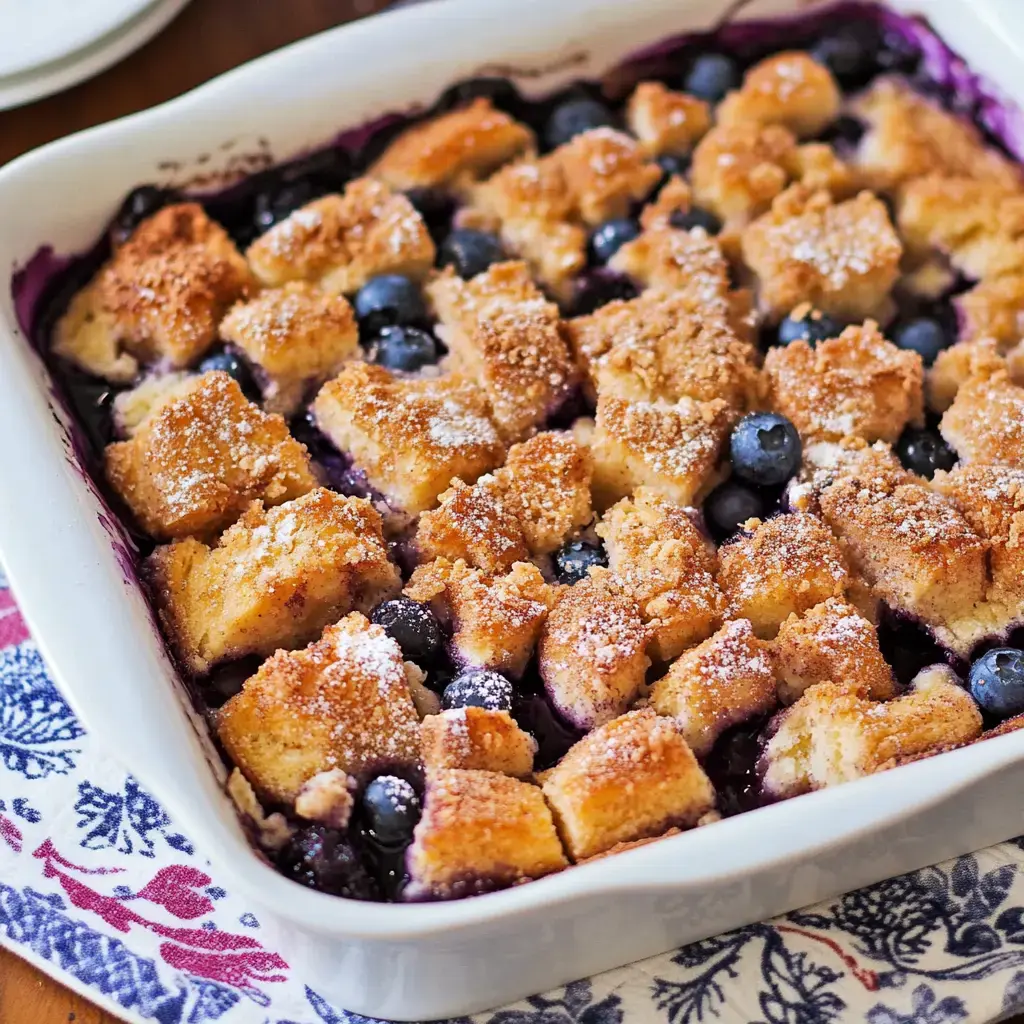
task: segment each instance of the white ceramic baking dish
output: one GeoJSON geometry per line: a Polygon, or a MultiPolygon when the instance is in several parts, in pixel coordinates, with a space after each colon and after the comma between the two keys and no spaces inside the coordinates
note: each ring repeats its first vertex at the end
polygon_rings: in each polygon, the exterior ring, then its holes
{"type": "MultiPolygon", "coordinates": [[[[354,1011],[394,1019],[426,1019],[480,1010],[1012,836],[1023,829],[1024,731],[850,784],[759,810],[511,890],[457,902],[406,906],[350,902],[303,889],[275,873],[251,850],[221,787],[224,771],[174,675],[142,595],[122,567],[98,499],[78,470],[43,367],[18,329],[11,297],[6,288],[0,299],[0,550],[23,609],[56,679],[90,730],[157,794],[180,824],[262,910],[261,918],[302,978],[331,1000],[354,1011]]],[[[226,167],[241,154],[266,150],[282,158],[382,113],[434,98],[444,86],[489,66],[533,71],[521,81],[529,92],[546,92],[573,76],[596,76],[640,47],[685,30],[710,27],[729,5],[723,0],[444,0],[377,17],[316,37],[243,67],[165,106],[52,144],[0,170],[0,267],[15,270],[45,243],[71,253],[93,242],[127,190],[140,182],[226,167]]],[[[925,13],[939,33],[1010,94],[1024,101],[1024,18],[1012,0],[895,0],[896,9],[925,13]]],[[[795,0],[758,0],[744,16],[781,14],[800,6],[795,0]]]]}

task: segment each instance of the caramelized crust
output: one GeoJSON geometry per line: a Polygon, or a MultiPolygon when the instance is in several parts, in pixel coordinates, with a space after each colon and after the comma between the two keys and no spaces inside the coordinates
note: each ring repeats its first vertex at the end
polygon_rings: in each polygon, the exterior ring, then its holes
{"type": "Polygon", "coordinates": [[[1019,465],[1024,454],[1024,388],[1011,383],[1005,370],[988,375],[973,377],[957,391],[956,398],[941,420],[940,429],[943,437],[956,451],[962,463],[989,463],[1019,465]]]}
{"type": "Polygon", "coordinates": [[[1021,171],[1008,158],[985,145],[977,128],[966,120],[946,112],[898,79],[880,79],[854,103],[853,112],[869,126],[861,142],[857,158],[858,168],[872,189],[894,189],[906,182],[930,174],[963,175],[1013,188],[1021,183],[1021,171]]]}
{"type": "Polygon", "coordinates": [[[520,778],[531,775],[537,745],[535,739],[521,729],[507,712],[472,706],[445,711],[426,717],[421,724],[421,745],[423,761],[427,769],[459,769],[489,771],[520,778]]]}
{"type": "Polygon", "coordinates": [[[704,639],[719,625],[724,607],[724,599],[715,580],[716,562],[714,554],[685,510],[650,489],[640,487],[631,498],[623,499],[607,511],[595,530],[606,546],[610,569],[637,604],[645,623],[653,630],[647,653],[656,661],[671,661],[686,648],[704,639]]]}
{"type": "Polygon", "coordinates": [[[137,375],[140,364],[160,360],[170,367],[181,368],[193,363],[216,339],[218,321],[231,304],[248,293],[252,281],[248,266],[222,227],[209,219],[197,203],[169,205],[142,222],[86,289],[78,293],[55,329],[53,352],[92,374],[117,382],[128,382],[137,375]]]}
{"type": "Polygon", "coordinates": [[[919,260],[926,258],[931,250],[937,250],[957,269],[970,278],[1024,273],[1024,192],[1019,187],[1012,190],[989,181],[979,181],[970,177],[950,178],[932,175],[908,183],[903,190],[897,216],[899,228],[909,251],[919,260]]]}
{"type": "Polygon", "coordinates": [[[320,430],[365,473],[370,484],[403,511],[414,514],[430,508],[456,477],[469,482],[501,463],[505,451],[483,395],[476,387],[456,375],[433,379],[399,377],[379,366],[355,362],[346,365],[338,376],[323,386],[312,406],[320,430]]]}
{"type": "Polygon", "coordinates": [[[525,262],[493,264],[487,271],[465,282],[450,269],[428,284],[427,291],[442,325],[442,336],[452,352],[454,365],[478,382],[490,402],[493,418],[508,444],[528,436],[566,401],[573,387],[575,372],[562,332],[557,305],[547,301],[530,278],[525,262]]]}
{"type": "Polygon", "coordinates": [[[824,680],[836,680],[863,698],[885,701],[895,695],[895,683],[892,673],[880,650],[875,626],[860,615],[855,608],[841,599],[833,598],[810,609],[801,616],[791,615],[781,626],[770,647],[780,702],[792,704],[811,686],[824,680]]]}
{"type": "Polygon", "coordinates": [[[588,729],[609,721],[624,712],[639,695],[650,662],[645,652],[653,631],[644,622],[639,606],[613,574],[605,570],[592,570],[588,578],[562,591],[542,630],[538,650],[539,671],[553,705],[569,721],[579,728],[588,729]]]}
{"type": "Polygon", "coordinates": [[[346,498],[323,488],[268,511],[258,501],[211,547],[192,538],[156,548],[144,565],[166,631],[180,658],[193,673],[204,673],[215,663],[254,654],[267,656],[279,647],[294,647],[310,641],[325,625],[352,610],[367,611],[400,589],[399,574],[387,559],[378,512],[364,499],[346,498]]]}
{"type": "Polygon", "coordinates": [[[873,321],[860,326],[848,326],[839,337],[817,343],[813,348],[804,340],[770,349],[765,360],[765,372],[770,385],[770,405],[790,419],[804,437],[836,441],[848,436],[859,436],[870,442],[880,440],[894,444],[908,423],[923,423],[923,367],[919,354],[898,348],[884,338],[873,321]]]}
{"type": "Polygon", "coordinates": [[[636,710],[606,723],[575,744],[558,765],[541,775],[543,792],[554,814],[560,835],[574,862],[599,854],[620,843],[659,835],[672,828],[689,828],[714,807],[715,792],[677,726],[670,719],[659,717],[651,709],[636,710]]]}
{"type": "Polygon", "coordinates": [[[156,406],[128,440],[107,446],[104,467],[111,486],[127,504],[145,531],[158,540],[213,533],[234,522],[255,498],[274,505],[304,494],[316,486],[305,448],[291,437],[282,417],[264,413],[244,397],[237,382],[224,372],[214,371],[194,378],[170,399],[156,406]]]}
{"type": "Polygon", "coordinates": [[[836,205],[826,191],[813,192],[802,186],[795,186],[775,199],[770,212],[755,220],[742,234],[743,258],[758,278],[760,307],[772,319],[781,319],[802,302],[808,302],[818,309],[843,320],[860,321],[885,311],[889,293],[897,278],[902,247],[883,203],[867,191],[836,205]]]}
{"type": "Polygon", "coordinates": [[[777,731],[769,742],[764,755],[764,790],[773,797],[782,798],[848,781],[882,770],[908,758],[936,753],[950,745],[969,741],[981,734],[982,718],[970,695],[942,673],[926,674],[911,693],[881,704],[866,699],[853,688],[826,680],[811,687],[783,716],[777,731]]]}
{"type": "Polygon", "coordinates": [[[456,898],[513,885],[563,869],[567,864],[550,811],[539,788],[502,774],[484,771],[438,768],[428,771],[423,815],[414,830],[414,840],[405,857],[410,880],[402,897],[408,900],[456,898]]]}
{"type": "Polygon", "coordinates": [[[707,102],[685,93],[672,91],[659,81],[646,81],[638,84],[631,95],[626,108],[626,121],[630,131],[640,142],[645,152],[652,155],[669,154],[683,155],[690,152],[695,144],[711,127],[710,109],[707,102]]]}
{"type": "Polygon", "coordinates": [[[337,770],[357,777],[392,766],[417,764],[419,721],[407,686],[401,651],[380,626],[373,625],[361,614],[353,613],[325,629],[321,638],[301,651],[277,651],[216,715],[217,733],[228,754],[261,795],[276,802],[292,803],[306,782],[322,772],[337,770]]]}
{"type": "Polygon", "coordinates": [[[821,512],[840,541],[853,569],[889,607],[934,625],[956,618],[983,598],[985,582],[985,545],[950,501],[907,474],[846,476],[824,490],[820,497],[821,512]]]}
{"type": "Polygon", "coordinates": [[[698,758],[709,754],[717,738],[729,727],[770,711],[776,704],[776,683],[768,644],[756,637],[749,621],[738,619],[726,623],[720,630],[674,662],[665,676],[655,684],[650,696],[651,707],[659,714],[673,718],[683,737],[698,758]]]}
{"type": "Polygon", "coordinates": [[[274,286],[301,279],[319,284],[325,292],[352,294],[373,277],[391,272],[421,279],[434,264],[435,248],[423,219],[404,195],[392,193],[384,183],[361,177],[348,184],[343,195],[329,195],[309,203],[272,227],[249,247],[245,257],[263,285],[274,286]]]}
{"type": "Polygon", "coordinates": [[[258,369],[265,410],[288,416],[296,412],[308,392],[339,372],[343,364],[359,353],[359,335],[353,312],[345,298],[326,294],[305,282],[292,282],[280,288],[267,289],[250,301],[236,305],[221,322],[219,330],[221,338],[236,345],[258,369]]]}
{"type": "Polygon", "coordinates": [[[715,110],[718,123],[727,126],[739,123],[782,125],[799,137],[816,136],[838,116],[842,96],[838,86],[827,68],[815,62],[805,51],[790,51],[777,54],[761,61],[746,71],[741,89],[730,93],[715,110]]]}
{"type": "Polygon", "coordinates": [[[814,515],[793,513],[775,517],[757,525],[753,533],[720,548],[718,582],[726,598],[726,618],[748,618],[758,636],[769,639],[775,636],[782,623],[793,613],[800,614],[828,599],[842,596],[850,583],[850,576],[840,548],[829,530],[814,515]]]}
{"type": "Polygon", "coordinates": [[[478,97],[468,105],[414,125],[404,130],[387,148],[370,170],[370,174],[396,190],[459,184],[486,176],[508,161],[534,146],[533,133],[508,115],[494,108],[487,97],[478,97]]]}
{"type": "Polygon", "coordinates": [[[601,394],[598,401],[596,425],[591,444],[594,461],[593,493],[596,506],[605,508],[644,485],[659,491],[678,505],[694,505],[717,482],[716,467],[736,415],[723,400],[700,402],[685,397],[676,402],[630,402],[601,394]]]}
{"type": "Polygon", "coordinates": [[[544,581],[538,568],[531,563],[517,562],[506,575],[494,575],[469,567],[462,559],[453,563],[439,557],[432,563],[416,568],[405,589],[405,594],[418,602],[429,603],[439,619],[451,628],[452,658],[461,666],[490,668],[514,678],[521,676],[531,656],[550,608],[556,603],[556,589],[544,581]]]}

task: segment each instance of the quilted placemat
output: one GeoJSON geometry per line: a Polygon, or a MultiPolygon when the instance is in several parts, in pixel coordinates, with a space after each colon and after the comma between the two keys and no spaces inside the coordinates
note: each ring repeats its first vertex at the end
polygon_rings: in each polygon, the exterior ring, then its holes
{"type": "MultiPolygon", "coordinates": [[[[359,1024],[367,1019],[333,1006],[308,986],[277,950],[267,947],[256,915],[150,795],[112,758],[92,743],[53,684],[0,575],[0,944],[126,1021],[168,1024],[359,1024]]],[[[820,1024],[855,1021],[871,1024],[945,1024],[992,1021],[1024,1009],[1024,838],[883,883],[769,922],[745,928],[476,1017],[480,1024],[820,1024]]]]}

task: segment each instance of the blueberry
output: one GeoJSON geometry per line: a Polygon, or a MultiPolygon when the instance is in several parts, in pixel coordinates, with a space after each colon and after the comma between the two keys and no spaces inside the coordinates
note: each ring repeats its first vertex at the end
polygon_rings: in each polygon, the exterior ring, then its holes
{"type": "Polygon", "coordinates": [[[114,243],[118,245],[126,241],[141,222],[166,206],[178,201],[182,198],[178,190],[163,188],[151,184],[141,186],[131,191],[125,199],[114,218],[111,232],[114,243]]]}
{"type": "Polygon", "coordinates": [[[438,622],[430,608],[405,596],[382,602],[372,613],[370,621],[383,627],[386,633],[399,644],[405,659],[422,665],[431,663],[442,650],[443,636],[438,622]]]}
{"type": "Polygon", "coordinates": [[[316,198],[318,194],[311,183],[307,181],[298,181],[288,184],[283,184],[258,193],[255,202],[254,224],[258,233],[264,232],[299,208],[316,198]]]}
{"type": "Polygon", "coordinates": [[[571,585],[587,578],[589,569],[595,566],[606,567],[608,563],[607,555],[603,547],[599,543],[576,539],[568,541],[555,555],[555,569],[556,577],[560,583],[571,585]]]}
{"type": "Polygon", "coordinates": [[[914,42],[894,29],[884,32],[875,54],[875,61],[879,70],[887,72],[909,75],[916,71],[921,61],[921,50],[914,42]]]}
{"type": "Polygon", "coordinates": [[[417,187],[409,190],[404,194],[423,219],[435,240],[442,239],[450,228],[456,204],[452,196],[445,192],[427,187],[417,187]]]}
{"type": "Polygon", "coordinates": [[[674,176],[684,177],[690,165],[690,157],[671,154],[662,154],[656,158],[656,163],[662,172],[662,177],[656,188],[657,192],[674,176]]]}
{"type": "Polygon", "coordinates": [[[844,147],[851,149],[859,144],[865,132],[865,126],[858,118],[843,114],[830,124],[821,137],[821,141],[825,142],[834,146],[844,147]]]}
{"type": "Polygon", "coordinates": [[[487,669],[472,669],[460,673],[445,689],[442,695],[442,708],[446,710],[471,706],[497,710],[511,711],[514,693],[511,682],[503,675],[487,669]]]}
{"type": "Polygon", "coordinates": [[[765,502],[757,491],[735,480],[727,480],[714,489],[708,496],[703,507],[705,522],[713,537],[720,542],[734,535],[741,524],[749,519],[762,517],[766,510],[765,502]]]}
{"type": "Polygon", "coordinates": [[[456,229],[451,232],[442,244],[439,251],[439,262],[442,267],[452,265],[462,279],[469,279],[485,271],[493,264],[506,259],[500,240],[493,234],[470,229],[456,229]]]}
{"type": "Polygon", "coordinates": [[[743,480],[761,486],[782,485],[796,473],[800,465],[802,446],[798,432],[789,420],[777,413],[749,413],[735,426],[730,441],[730,453],[734,473],[743,480]]]}
{"type": "Polygon", "coordinates": [[[204,373],[212,371],[223,371],[236,380],[244,394],[253,401],[258,400],[260,393],[249,367],[232,349],[219,349],[206,356],[199,364],[197,368],[200,373],[204,373]]]}
{"type": "Polygon", "coordinates": [[[723,54],[707,53],[697,57],[691,65],[683,80],[683,91],[711,103],[716,103],[723,99],[728,92],[739,87],[741,78],[739,68],[733,59],[723,54]]]}
{"type": "Polygon", "coordinates": [[[418,328],[405,326],[384,327],[370,345],[370,359],[375,363],[392,371],[414,372],[426,366],[436,364],[440,355],[438,346],[433,336],[418,328]]]}
{"type": "Polygon", "coordinates": [[[494,107],[516,115],[523,107],[524,101],[516,85],[507,78],[496,76],[481,76],[459,82],[446,89],[437,105],[439,110],[447,110],[466,105],[481,97],[489,99],[494,107]]]}
{"type": "Polygon", "coordinates": [[[710,235],[717,235],[722,226],[720,219],[712,213],[699,207],[691,207],[688,211],[676,210],[670,215],[669,222],[675,228],[688,231],[697,228],[702,228],[710,235]]]}
{"type": "Polygon", "coordinates": [[[895,328],[893,334],[893,341],[899,347],[919,354],[925,366],[931,366],[940,352],[951,345],[954,339],[948,335],[942,325],[936,320],[925,317],[919,317],[895,328]]]}
{"type": "Polygon", "coordinates": [[[278,856],[278,865],[283,874],[308,887],[334,895],[363,900],[372,900],[378,897],[377,887],[346,837],[340,831],[315,825],[298,830],[278,856]]]}
{"type": "Polygon", "coordinates": [[[810,48],[809,53],[814,60],[828,68],[841,86],[852,86],[863,84],[870,77],[875,68],[874,52],[864,32],[858,32],[852,27],[842,28],[821,38],[810,48]]]}
{"type": "Polygon", "coordinates": [[[1012,648],[998,648],[987,652],[970,667],[969,682],[972,695],[983,711],[1000,719],[1005,719],[1024,712],[1024,651],[1012,648]]]}
{"type": "Polygon", "coordinates": [[[599,268],[580,275],[575,285],[575,293],[572,301],[571,315],[576,316],[588,315],[597,309],[615,300],[626,300],[634,298],[638,292],[628,277],[605,268],[599,268]]]}
{"type": "Polygon", "coordinates": [[[372,336],[386,326],[414,324],[427,319],[427,311],[418,285],[404,275],[388,274],[373,278],[357,292],[353,303],[356,316],[366,337],[372,336]]]}
{"type": "Polygon", "coordinates": [[[806,340],[812,347],[818,342],[837,337],[842,331],[842,325],[831,317],[816,310],[813,310],[800,317],[788,316],[779,325],[777,335],[778,345],[785,346],[797,340],[806,340]]]}
{"type": "Polygon", "coordinates": [[[544,139],[548,148],[554,149],[569,141],[578,134],[597,128],[614,125],[614,115],[603,103],[588,97],[576,97],[563,102],[553,110],[544,127],[544,139]]]}
{"type": "Polygon", "coordinates": [[[620,218],[607,221],[597,227],[590,238],[590,251],[593,262],[604,265],[626,243],[636,238],[639,234],[639,228],[635,221],[627,218],[620,218]]]}
{"type": "Polygon", "coordinates": [[[373,779],[367,786],[362,797],[362,807],[372,838],[380,845],[393,848],[407,845],[411,842],[413,830],[420,816],[421,810],[420,799],[413,786],[405,779],[391,775],[382,775],[373,779]]]}
{"type": "Polygon", "coordinates": [[[930,480],[937,470],[950,471],[958,460],[956,454],[946,443],[938,432],[927,428],[923,429],[908,427],[899,438],[895,447],[896,453],[905,468],[930,480]]]}

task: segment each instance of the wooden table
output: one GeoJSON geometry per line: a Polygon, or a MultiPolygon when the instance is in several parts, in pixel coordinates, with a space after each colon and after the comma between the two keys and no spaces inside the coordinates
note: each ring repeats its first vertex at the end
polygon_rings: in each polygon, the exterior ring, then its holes
{"type": "MultiPolygon", "coordinates": [[[[98,77],[61,94],[20,109],[0,113],[0,166],[23,152],[64,135],[165,101],[243,62],[305,36],[387,7],[387,0],[194,0],[165,31],[141,50],[98,77]]],[[[114,1024],[115,1019],[41,974],[12,955],[0,950],[0,1023],[7,1024],[114,1024]]]]}

